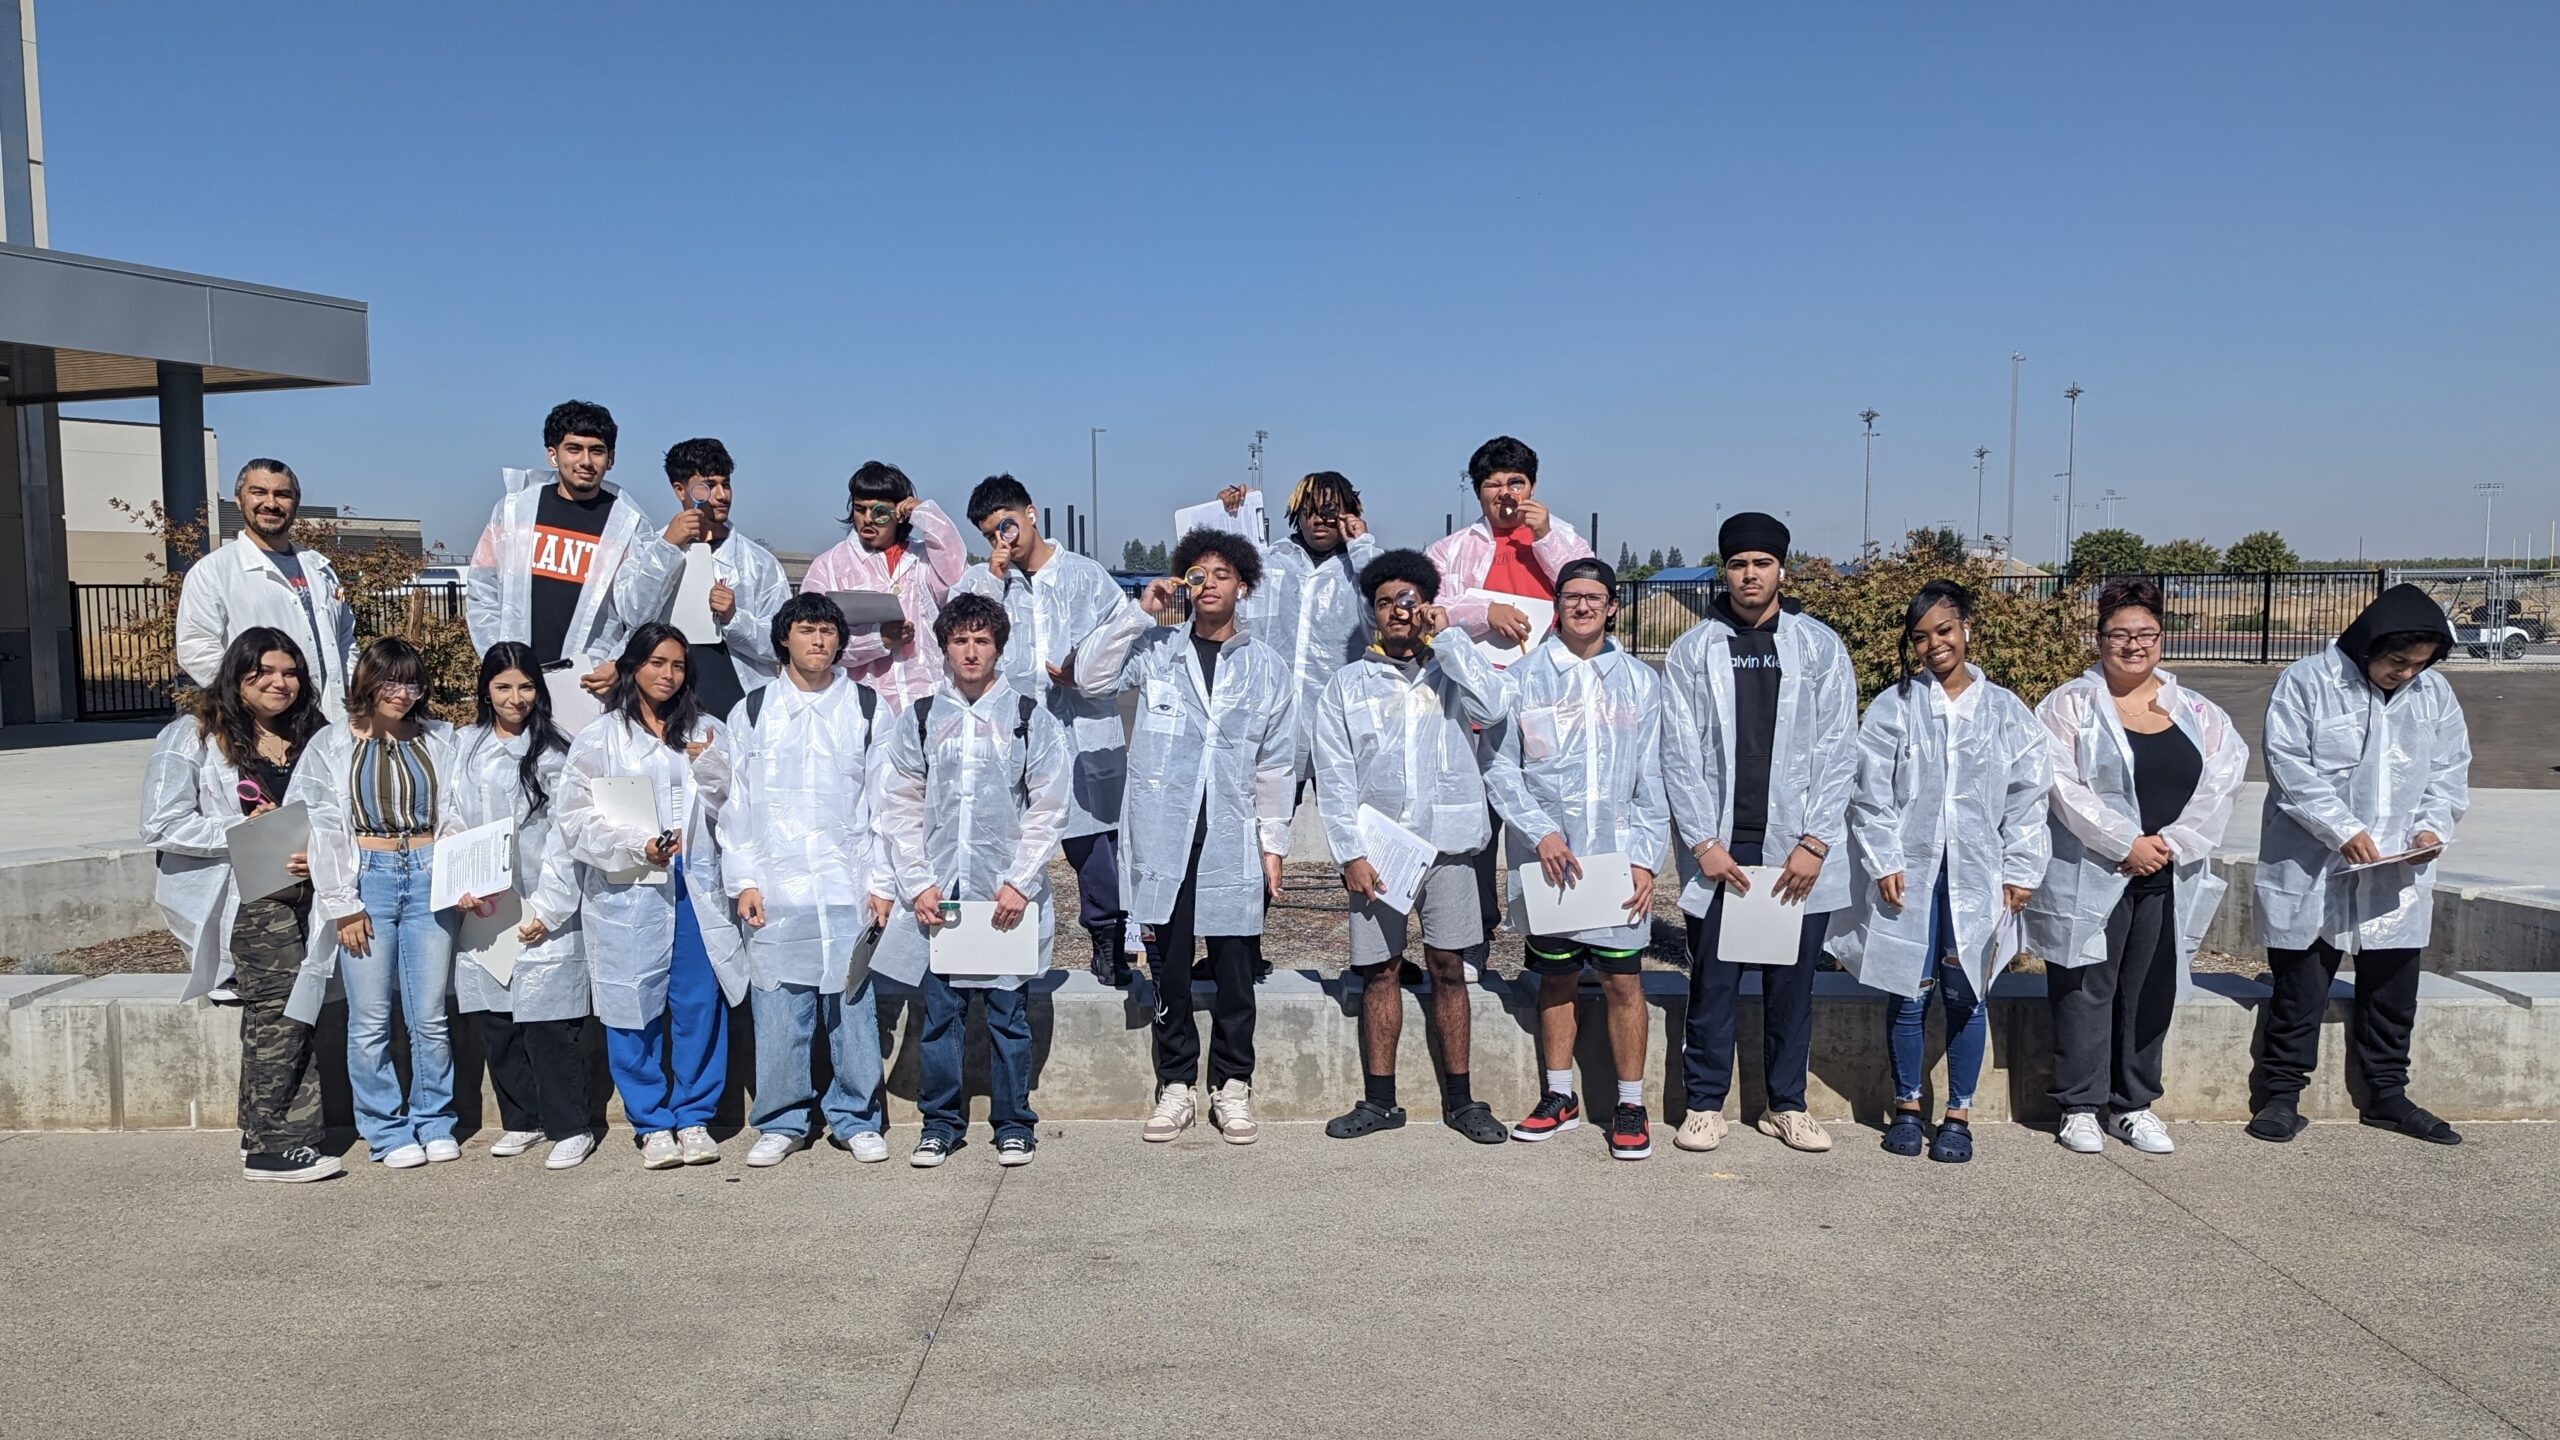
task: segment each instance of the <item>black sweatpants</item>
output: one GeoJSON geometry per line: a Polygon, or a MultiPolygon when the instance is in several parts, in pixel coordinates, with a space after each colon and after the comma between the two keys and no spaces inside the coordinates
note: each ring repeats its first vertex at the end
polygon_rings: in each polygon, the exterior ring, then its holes
{"type": "Polygon", "coordinates": [[[585,1063],[580,1044],[584,1018],[518,1022],[507,1012],[482,1012],[480,1026],[487,1067],[503,1125],[510,1131],[539,1131],[555,1142],[589,1129],[585,1063]]]}
{"type": "MultiPolygon", "coordinates": [[[[2353,1012],[2348,1026],[2348,1046],[2366,1086],[2365,1112],[2387,1113],[2404,1103],[2421,972],[2417,948],[2360,951],[2355,955],[2353,1012]]],[[[2320,1026],[2331,985],[2345,955],[2334,946],[2320,942],[2305,950],[2268,950],[2274,985],[2251,1082],[2253,1104],[2262,1107],[2268,1099],[2298,1097],[2316,1066],[2320,1026]]]]}
{"type": "Polygon", "coordinates": [[[2129,891],[2121,898],[2106,923],[2106,959],[2094,965],[2066,968],[2048,965],[2046,976],[2054,1033],[2054,1078],[2050,1096],[2064,1114],[2110,1108],[2120,1113],[2148,1108],[2162,1093],[2162,1055],[2176,1004],[2178,934],[2173,886],[2148,894],[2129,891]]]}
{"type": "MultiPolygon", "coordinates": [[[[1156,938],[1148,953],[1156,997],[1152,1034],[1158,1084],[1199,1084],[1200,1044],[1192,1006],[1197,871],[1206,830],[1196,830],[1186,874],[1169,919],[1152,927],[1156,938]]],[[[1255,992],[1254,973],[1261,956],[1260,936],[1206,936],[1209,971],[1214,985],[1207,1087],[1215,1089],[1231,1078],[1251,1081],[1254,1069],[1255,992]]]]}

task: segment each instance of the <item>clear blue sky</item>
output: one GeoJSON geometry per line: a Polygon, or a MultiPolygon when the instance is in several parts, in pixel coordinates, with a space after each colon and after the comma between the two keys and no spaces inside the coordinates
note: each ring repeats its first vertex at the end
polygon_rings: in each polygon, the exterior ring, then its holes
{"type": "Polygon", "coordinates": [[[2079,493],[2122,492],[2121,522],[2157,538],[2279,527],[2308,555],[2475,551],[2483,533],[2474,480],[2502,479],[2498,548],[2560,518],[2560,366],[2559,6],[2172,6],[463,6],[42,4],[38,14],[55,246],[364,299],[373,307],[371,388],[211,401],[227,462],[272,452],[297,464],[311,499],[424,518],[431,538],[468,542],[506,464],[538,464],[541,415],[569,395],[607,402],[623,425],[618,476],[665,513],[658,453],[690,434],[722,436],[740,460],[740,523],[782,549],[830,544],[852,466],[887,457],[953,510],[980,475],[1009,468],[1058,507],[1087,493],[1087,426],[1101,424],[1106,549],[1241,475],[1250,432],[1267,428],[1274,488],[1315,467],[1350,473],[1389,539],[1437,538],[1473,446],[1508,431],[1541,451],[1544,499],[1576,522],[1600,509],[1604,544],[1711,546],[1717,506],[1791,511],[1800,544],[1845,554],[1859,534],[1860,409],[1877,408],[1876,529],[1974,519],[1973,447],[1990,445],[1990,528],[2004,513],[2009,352],[2025,351],[2018,549],[2050,554],[2069,381],[2082,383],[2079,493]]]}

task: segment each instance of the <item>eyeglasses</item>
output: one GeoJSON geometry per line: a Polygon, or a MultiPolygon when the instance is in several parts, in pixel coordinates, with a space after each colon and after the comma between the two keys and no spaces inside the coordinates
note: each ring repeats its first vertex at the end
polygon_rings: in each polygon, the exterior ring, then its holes
{"type": "Polygon", "coordinates": [[[1373,608],[1381,610],[1412,611],[1424,603],[1418,590],[1406,589],[1395,594],[1378,596],[1373,602],[1373,608]]]}
{"type": "Polygon", "coordinates": [[[1605,594],[1598,595],[1577,592],[1559,595],[1559,604],[1563,609],[1584,611],[1603,609],[1610,603],[1613,597],[1605,594]]]}
{"type": "Polygon", "coordinates": [[[2111,647],[2134,650],[2147,649],[2157,645],[2162,639],[2162,631],[2132,631],[2111,629],[2101,632],[2100,638],[2111,647]]]}
{"type": "Polygon", "coordinates": [[[423,689],[419,685],[394,683],[378,687],[377,693],[380,698],[397,701],[402,700],[413,701],[422,697],[423,689]]]}

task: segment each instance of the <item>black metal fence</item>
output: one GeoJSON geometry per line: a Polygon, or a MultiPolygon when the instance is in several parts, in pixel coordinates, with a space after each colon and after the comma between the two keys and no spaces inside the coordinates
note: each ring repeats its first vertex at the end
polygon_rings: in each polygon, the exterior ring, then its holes
{"type": "MultiPolygon", "coordinates": [[[[2162,574],[2143,576],[2160,585],[2166,606],[2164,660],[2171,662],[2287,663],[2326,645],[2383,587],[2385,576],[2379,569],[2225,574],[2162,574]]],[[[1722,583],[1714,580],[1670,582],[1622,581],[1619,641],[1636,654],[1659,655],[1702,618],[1722,583]]],[[[1995,590],[2049,600],[2059,596],[2084,613],[2093,632],[2098,583],[2068,583],[2052,575],[1997,576],[1990,583],[1995,590]]]]}
{"type": "MultiPolygon", "coordinates": [[[[76,623],[75,648],[80,679],[79,717],[90,720],[149,718],[171,714],[179,678],[165,590],[158,584],[75,584],[71,586],[76,623]]],[[[412,586],[366,598],[355,611],[359,642],[406,628],[413,617],[429,622],[455,620],[464,614],[464,586],[450,583],[412,586]]]]}

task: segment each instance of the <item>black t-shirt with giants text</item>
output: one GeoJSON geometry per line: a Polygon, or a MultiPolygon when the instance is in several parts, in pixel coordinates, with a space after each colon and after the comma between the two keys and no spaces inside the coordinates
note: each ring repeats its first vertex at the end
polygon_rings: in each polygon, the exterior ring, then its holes
{"type": "Polygon", "coordinates": [[[563,658],[562,650],[570,623],[590,575],[599,535],[605,530],[617,496],[603,489],[587,501],[563,498],[556,482],[542,489],[537,508],[535,542],[531,566],[531,612],[530,643],[536,662],[544,665],[563,658]]]}

